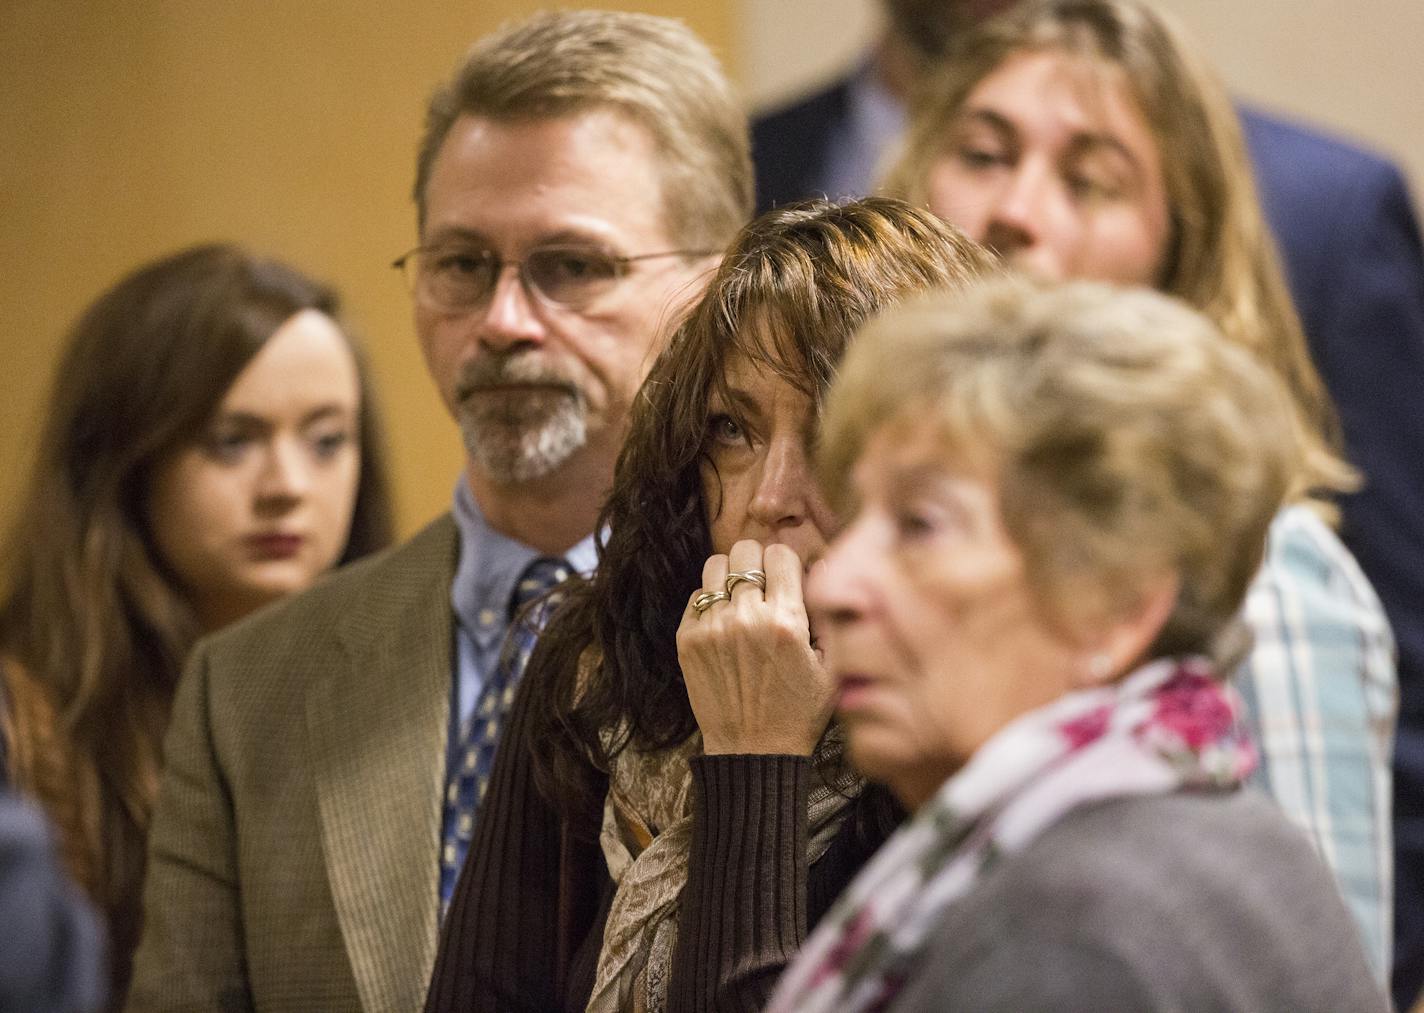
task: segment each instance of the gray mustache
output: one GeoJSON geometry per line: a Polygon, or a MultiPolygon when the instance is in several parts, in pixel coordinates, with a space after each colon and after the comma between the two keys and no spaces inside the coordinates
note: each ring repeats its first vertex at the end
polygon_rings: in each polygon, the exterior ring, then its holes
{"type": "Polygon", "coordinates": [[[466,363],[460,372],[455,389],[456,397],[461,400],[483,388],[525,384],[559,388],[576,397],[582,397],[582,391],[568,377],[529,358],[527,352],[488,353],[466,363]]]}

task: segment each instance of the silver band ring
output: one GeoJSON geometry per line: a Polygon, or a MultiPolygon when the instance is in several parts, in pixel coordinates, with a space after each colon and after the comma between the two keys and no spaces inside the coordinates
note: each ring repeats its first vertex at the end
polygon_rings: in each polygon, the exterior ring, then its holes
{"type": "Polygon", "coordinates": [[[716,603],[730,600],[730,594],[724,590],[704,591],[693,599],[692,606],[699,615],[716,603]]]}
{"type": "Polygon", "coordinates": [[[767,584],[765,571],[759,569],[752,569],[744,571],[733,571],[728,574],[725,585],[726,592],[730,595],[732,591],[739,583],[746,582],[754,585],[764,592],[767,584]]]}

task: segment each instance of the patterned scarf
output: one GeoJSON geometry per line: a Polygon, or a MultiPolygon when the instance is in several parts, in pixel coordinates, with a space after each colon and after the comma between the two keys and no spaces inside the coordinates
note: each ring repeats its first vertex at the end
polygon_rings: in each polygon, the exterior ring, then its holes
{"type": "MultiPolygon", "coordinates": [[[[586,1009],[591,1013],[664,1013],[673,952],[677,936],[677,916],[680,894],[687,880],[692,831],[692,779],[689,760],[702,752],[701,734],[696,732],[677,748],[646,754],[627,747],[616,755],[610,771],[600,842],[611,876],[617,886],[604,932],[594,989],[586,1009]]],[[[848,804],[865,785],[844,760],[845,734],[838,725],[831,725],[811,759],[815,778],[808,797],[808,862],[817,861],[829,847],[848,812],[848,804]]]]}
{"type": "Polygon", "coordinates": [[[1075,807],[1115,797],[1169,793],[1182,788],[1225,788],[1238,786],[1255,765],[1255,751],[1238,722],[1239,701],[1233,690],[1217,682],[1204,658],[1150,662],[1115,685],[1074,692],[1016,719],[991,738],[885,845],[842,894],[779,983],[767,1013],[877,1010],[886,1008],[913,970],[919,949],[954,901],[972,890],[978,877],[1005,854],[1019,851],[1075,807]]]}

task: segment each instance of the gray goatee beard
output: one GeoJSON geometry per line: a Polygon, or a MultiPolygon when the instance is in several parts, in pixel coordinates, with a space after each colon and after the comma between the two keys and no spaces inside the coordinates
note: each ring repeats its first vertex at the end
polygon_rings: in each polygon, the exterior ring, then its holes
{"type": "Polygon", "coordinates": [[[472,463],[498,484],[510,485],[531,482],[554,471],[588,443],[587,400],[582,390],[570,379],[529,358],[527,352],[490,353],[470,362],[461,374],[457,387],[457,417],[465,449],[472,463]]]}

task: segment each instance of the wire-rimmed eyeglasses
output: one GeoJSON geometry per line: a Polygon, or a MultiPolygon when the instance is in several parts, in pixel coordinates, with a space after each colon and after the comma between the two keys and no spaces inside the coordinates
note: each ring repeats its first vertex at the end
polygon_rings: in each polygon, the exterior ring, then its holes
{"type": "Polygon", "coordinates": [[[575,310],[582,309],[615,287],[635,262],[660,258],[706,256],[713,250],[672,250],[621,257],[590,246],[558,244],[532,248],[520,260],[506,259],[488,249],[450,244],[415,248],[391,263],[402,272],[415,299],[442,311],[459,311],[475,308],[491,298],[505,265],[514,265],[526,292],[554,306],[575,310]]]}

